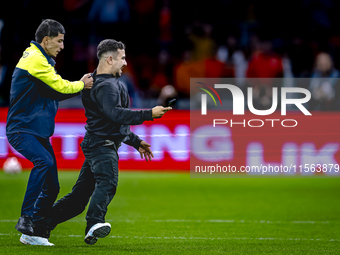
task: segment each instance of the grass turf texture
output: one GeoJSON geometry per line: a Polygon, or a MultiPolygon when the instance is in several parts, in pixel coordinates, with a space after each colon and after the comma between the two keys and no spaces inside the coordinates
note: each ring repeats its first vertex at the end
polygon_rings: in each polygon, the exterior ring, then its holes
{"type": "MultiPolygon", "coordinates": [[[[22,245],[19,241],[20,234],[14,228],[20,213],[20,208],[27,182],[29,172],[11,176],[0,172],[0,254],[170,254],[340,254],[340,178],[236,178],[214,179],[192,179],[188,174],[164,173],[121,172],[117,193],[110,205],[106,218],[112,225],[112,230],[108,237],[101,239],[93,246],[84,244],[85,213],[57,227],[52,233],[50,240],[56,247],[42,247],[22,245]]],[[[59,172],[61,190],[59,198],[69,192],[76,180],[79,172],[59,172]]]]}

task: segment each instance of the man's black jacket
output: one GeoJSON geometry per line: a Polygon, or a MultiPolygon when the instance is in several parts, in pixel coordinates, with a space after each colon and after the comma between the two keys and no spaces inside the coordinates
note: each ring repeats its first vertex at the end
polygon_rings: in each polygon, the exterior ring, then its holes
{"type": "Polygon", "coordinates": [[[127,90],[124,85],[120,82],[118,78],[110,74],[97,74],[95,70],[93,74],[94,83],[91,90],[84,90],[81,92],[82,100],[85,110],[85,114],[87,118],[87,123],[85,127],[88,133],[102,138],[106,140],[114,141],[117,144],[123,142],[134,147],[138,150],[141,140],[137,135],[130,131],[130,125],[137,125],[142,123],[147,120],[153,120],[152,115],[152,110],[134,110],[128,109],[129,105],[129,96],[127,90]]]}

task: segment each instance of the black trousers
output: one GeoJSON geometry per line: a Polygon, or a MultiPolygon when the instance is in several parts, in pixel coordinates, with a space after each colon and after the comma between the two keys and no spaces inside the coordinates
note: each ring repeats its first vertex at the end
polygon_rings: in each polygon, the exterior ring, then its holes
{"type": "Polygon", "coordinates": [[[84,154],[86,158],[80,172],[78,179],[71,192],[59,200],[53,205],[51,217],[50,229],[54,229],[56,225],[72,218],[78,215],[84,211],[86,206],[91,198],[86,217],[87,223],[85,235],[91,227],[96,224],[105,222],[105,216],[107,212],[107,208],[115,194],[118,181],[118,161],[119,157],[117,152],[118,146],[110,141],[104,140],[98,137],[86,134],[81,145],[84,154]]]}

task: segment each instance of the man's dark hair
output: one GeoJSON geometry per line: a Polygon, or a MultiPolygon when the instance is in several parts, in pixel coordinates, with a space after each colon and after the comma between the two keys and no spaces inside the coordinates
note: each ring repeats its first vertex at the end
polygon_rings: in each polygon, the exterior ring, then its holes
{"type": "Polygon", "coordinates": [[[123,50],[125,50],[125,46],[123,42],[117,41],[113,39],[107,39],[100,42],[97,48],[97,56],[99,60],[100,60],[103,55],[108,52],[112,52],[116,55],[114,56],[115,58],[118,54],[118,49],[123,50]]]}
{"type": "Polygon", "coordinates": [[[39,43],[41,43],[44,37],[47,36],[52,38],[57,37],[59,33],[61,34],[65,34],[65,30],[63,26],[58,22],[54,20],[50,19],[44,19],[36,31],[35,36],[35,41],[39,43]]]}

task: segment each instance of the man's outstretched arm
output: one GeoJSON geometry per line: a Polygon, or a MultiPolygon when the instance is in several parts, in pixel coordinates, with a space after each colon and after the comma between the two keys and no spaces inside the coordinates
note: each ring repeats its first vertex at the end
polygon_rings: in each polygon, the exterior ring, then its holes
{"type": "Polygon", "coordinates": [[[105,84],[99,88],[95,93],[95,97],[98,104],[101,110],[105,115],[107,117],[114,122],[124,125],[137,125],[141,124],[145,121],[150,120],[150,121],[156,118],[160,118],[162,115],[173,108],[169,107],[157,106],[152,109],[148,110],[132,110],[127,108],[123,108],[121,104],[120,96],[119,92],[117,88],[111,84],[105,84]]]}
{"type": "Polygon", "coordinates": [[[91,88],[93,84],[93,80],[90,74],[85,74],[81,80],[77,81],[71,82],[62,78],[60,75],[56,74],[54,67],[48,63],[48,61],[42,56],[35,56],[31,61],[28,68],[28,72],[34,77],[40,80],[53,89],[58,92],[64,94],[73,94],[78,92],[85,88],[87,89],[91,88]]]}

